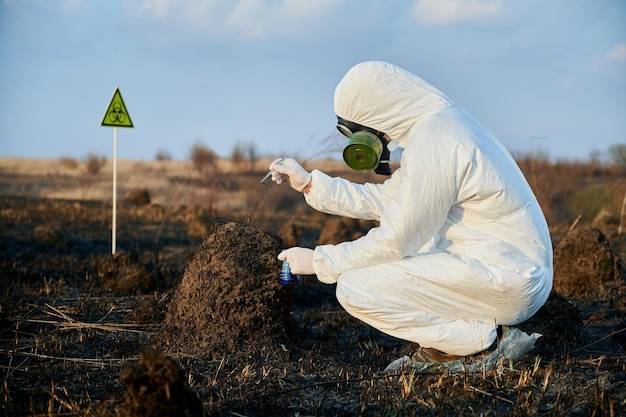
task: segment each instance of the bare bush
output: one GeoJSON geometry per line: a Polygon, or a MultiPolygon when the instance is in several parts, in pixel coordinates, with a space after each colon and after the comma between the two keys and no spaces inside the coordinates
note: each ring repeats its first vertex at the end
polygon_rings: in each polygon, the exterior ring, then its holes
{"type": "Polygon", "coordinates": [[[256,145],[252,142],[246,143],[238,142],[234,145],[231,157],[231,161],[236,167],[240,167],[247,159],[249,164],[248,166],[249,172],[253,172],[256,162],[258,158],[258,154],[256,149],[256,145]]]}
{"type": "MultiPolygon", "coordinates": [[[[611,189],[604,185],[591,185],[574,193],[571,200],[570,206],[572,209],[572,214],[580,215],[583,221],[590,221],[596,217],[603,208],[612,208],[615,204],[611,189]]],[[[609,210],[612,212],[615,210],[609,210]]]]}
{"type": "Polygon", "coordinates": [[[217,199],[219,178],[218,157],[215,152],[200,142],[197,142],[192,148],[190,156],[195,169],[200,173],[203,182],[209,191],[208,202],[208,210],[215,218],[217,215],[217,199]]]}
{"type": "Polygon", "coordinates": [[[159,150],[158,150],[155,156],[155,160],[160,161],[169,161],[173,159],[171,154],[166,150],[161,149],[159,150]]]}
{"type": "Polygon", "coordinates": [[[613,164],[614,164],[622,168],[626,169],[626,144],[618,144],[611,146],[608,150],[609,156],[613,164]]]}
{"type": "Polygon", "coordinates": [[[214,165],[216,166],[216,163],[218,158],[214,151],[209,148],[200,142],[196,142],[192,148],[190,158],[193,164],[195,169],[199,171],[200,174],[204,174],[208,170],[214,165]]]}
{"type": "Polygon", "coordinates": [[[257,160],[258,158],[258,154],[255,143],[250,142],[247,147],[246,150],[247,155],[250,165],[250,170],[253,171],[257,160]]]}
{"type": "Polygon", "coordinates": [[[244,144],[243,146],[240,142],[236,142],[234,146],[231,155],[231,162],[232,162],[234,166],[239,167],[244,160],[245,159],[244,150],[244,144]]]}
{"type": "Polygon", "coordinates": [[[106,164],[106,157],[91,153],[88,154],[85,166],[88,174],[94,176],[98,174],[103,166],[106,164]]]}
{"type": "Polygon", "coordinates": [[[77,169],[79,165],[78,161],[74,158],[70,157],[63,157],[59,159],[59,163],[65,168],[75,170],[73,169],[77,169]]]}

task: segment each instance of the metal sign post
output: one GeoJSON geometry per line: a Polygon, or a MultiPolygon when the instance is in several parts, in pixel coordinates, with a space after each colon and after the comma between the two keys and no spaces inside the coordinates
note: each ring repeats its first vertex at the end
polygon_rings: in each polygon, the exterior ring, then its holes
{"type": "Polygon", "coordinates": [[[116,86],[115,91],[105,114],[101,123],[101,126],[108,126],[114,128],[113,161],[113,197],[112,230],[112,255],[115,255],[116,251],[116,217],[117,195],[117,127],[125,127],[132,128],[134,127],[125,105],[118,87],[116,86]]]}

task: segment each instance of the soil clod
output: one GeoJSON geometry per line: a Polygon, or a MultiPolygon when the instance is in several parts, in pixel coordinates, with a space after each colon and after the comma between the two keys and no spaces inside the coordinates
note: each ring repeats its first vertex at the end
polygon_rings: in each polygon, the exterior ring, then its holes
{"type": "Polygon", "coordinates": [[[156,350],[147,348],[141,351],[139,363],[127,365],[120,373],[120,381],[126,385],[123,402],[116,402],[114,398],[104,402],[93,412],[96,417],[111,417],[121,415],[128,417],[200,417],[204,415],[202,403],[195,393],[187,386],[183,372],[173,359],[156,350]]]}

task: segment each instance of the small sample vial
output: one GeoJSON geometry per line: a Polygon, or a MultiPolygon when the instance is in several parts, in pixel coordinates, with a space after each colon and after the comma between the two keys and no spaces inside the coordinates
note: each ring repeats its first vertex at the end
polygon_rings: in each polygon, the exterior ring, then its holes
{"type": "Polygon", "coordinates": [[[287,261],[288,260],[284,260],[282,266],[279,279],[280,284],[286,285],[289,284],[296,283],[300,281],[300,275],[291,273],[290,267],[287,261]]]}

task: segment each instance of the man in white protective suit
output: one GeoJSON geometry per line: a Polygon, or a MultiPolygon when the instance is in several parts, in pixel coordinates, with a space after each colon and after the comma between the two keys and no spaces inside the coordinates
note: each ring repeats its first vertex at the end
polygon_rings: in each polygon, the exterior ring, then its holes
{"type": "Polygon", "coordinates": [[[288,261],[294,274],[315,274],[320,282],[336,285],[336,298],[349,314],[385,333],[420,345],[420,360],[433,362],[451,360],[485,351],[496,343],[498,326],[516,325],[530,318],[546,301],[552,287],[552,244],[544,215],[530,187],[512,157],[489,130],[441,92],[420,78],[392,64],[374,61],[358,64],[349,70],[335,89],[334,106],[340,131],[351,138],[343,154],[346,163],[356,169],[387,173],[389,149],[403,148],[399,168],[382,184],[358,184],[338,177],[334,179],[318,170],[307,171],[293,159],[276,160],[270,166],[276,183],[288,182],[294,189],[303,193],[308,204],[319,211],[354,218],[380,221],[362,238],[333,245],[320,245],[313,249],[294,247],[281,251],[277,258],[288,261]]]}

